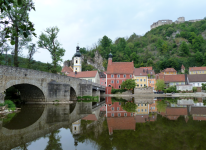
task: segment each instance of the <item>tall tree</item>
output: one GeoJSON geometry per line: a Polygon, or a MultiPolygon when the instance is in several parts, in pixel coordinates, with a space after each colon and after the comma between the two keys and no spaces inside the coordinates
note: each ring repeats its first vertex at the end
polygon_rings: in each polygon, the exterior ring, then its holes
{"type": "Polygon", "coordinates": [[[53,67],[52,71],[53,73],[57,73],[58,71],[58,67],[57,69],[58,63],[62,61],[61,57],[64,56],[65,51],[66,50],[62,48],[60,43],[59,43],[57,39],[57,35],[59,32],[59,31],[58,27],[50,27],[45,30],[45,33],[43,33],[39,36],[38,45],[39,48],[47,49],[50,53],[52,57],[52,61],[53,67]]]}
{"type": "Polygon", "coordinates": [[[10,35],[10,36],[7,34],[6,38],[10,38],[11,36],[11,43],[12,45],[15,44],[14,55],[14,66],[18,67],[19,65],[18,57],[19,53],[19,39],[21,38],[20,35],[24,35],[25,39],[26,38],[32,33],[35,35],[37,34],[33,33],[34,30],[33,25],[29,20],[29,14],[28,12],[32,9],[30,8],[34,9],[34,2],[33,4],[32,0],[22,0],[21,2],[16,0],[14,0],[14,1],[11,8],[4,11],[6,12],[3,13],[3,17],[8,18],[7,22],[4,22],[9,25],[4,29],[8,33],[9,31],[10,35]],[[10,25],[12,27],[7,27],[10,25]]]}
{"type": "Polygon", "coordinates": [[[33,56],[37,51],[36,49],[36,45],[32,43],[33,44],[31,44],[27,47],[28,49],[28,54],[27,58],[28,60],[27,64],[27,68],[30,68],[31,62],[32,64],[33,56]]]}

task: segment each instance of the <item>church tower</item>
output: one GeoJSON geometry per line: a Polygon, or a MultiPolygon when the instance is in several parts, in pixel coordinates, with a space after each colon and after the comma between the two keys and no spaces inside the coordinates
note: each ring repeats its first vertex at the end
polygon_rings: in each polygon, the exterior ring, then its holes
{"type": "Polygon", "coordinates": [[[81,53],[79,51],[79,47],[77,44],[76,50],[76,54],[75,52],[74,59],[73,72],[81,72],[82,71],[81,60],[81,53]]]}

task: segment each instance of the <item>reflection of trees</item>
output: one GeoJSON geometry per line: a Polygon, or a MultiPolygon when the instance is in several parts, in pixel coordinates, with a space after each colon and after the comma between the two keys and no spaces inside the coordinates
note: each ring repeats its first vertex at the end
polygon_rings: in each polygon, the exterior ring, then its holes
{"type": "Polygon", "coordinates": [[[166,112],[166,109],[167,105],[164,100],[160,100],[162,101],[157,101],[157,107],[156,105],[158,112],[166,112]]]}
{"type": "Polygon", "coordinates": [[[62,146],[60,142],[61,137],[57,134],[61,131],[60,130],[56,130],[58,131],[52,132],[49,134],[45,136],[49,138],[48,144],[45,149],[46,150],[62,150],[62,146]]]}
{"type": "Polygon", "coordinates": [[[31,142],[27,143],[25,143],[13,149],[14,150],[29,150],[27,148],[30,144],[31,146],[31,142]]]}

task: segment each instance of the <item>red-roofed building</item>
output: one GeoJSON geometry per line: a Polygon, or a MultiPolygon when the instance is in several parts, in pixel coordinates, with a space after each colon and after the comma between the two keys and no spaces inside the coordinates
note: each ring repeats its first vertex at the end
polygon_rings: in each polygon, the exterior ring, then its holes
{"type": "Polygon", "coordinates": [[[165,74],[163,75],[176,75],[177,73],[177,71],[173,68],[167,68],[161,72],[165,74]]]}
{"type": "Polygon", "coordinates": [[[111,90],[113,86],[114,89],[120,89],[121,87],[121,83],[127,79],[132,79],[133,77],[134,67],[134,63],[132,62],[112,62],[112,54],[110,53],[109,55],[107,68],[106,75],[106,81],[107,86],[106,90],[106,94],[111,94],[111,90]]]}
{"type": "Polygon", "coordinates": [[[96,121],[97,119],[95,115],[96,114],[90,114],[85,117],[81,119],[84,120],[96,121]]]}
{"type": "Polygon", "coordinates": [[[92,82],[97,83],[99,84],[100,82],[99,74],[98,71],[85,71],[81,72],[73,72],[67,75],[67,76],[83,79],[88,80],[92,82]]]}
{"type": "Polygon", "coordinates": [[[185,85],[185,75],[184,74],[170,75],[165,75],[161,73],[157,75],[156,74],[156,79],[160,79],[164,80],[166,85],[168,86],[181,85],[185,85]]]}
{"type": "Polygon", "coordinates": [[[189,67],[189,74],[206,74],[206,67],[204,66],[202,67],[189,67]]]}
{"type": "Polygon", "coordinates": [[[113,134],[113,130],[132,130],[136,131],[135,130],[136,123],[134,117],[119,117],[117,118],[107,118],[108,129],[109,131],[109,135],[112,135],[113,134]]]}
{"type": "Polygon", "coordinates": [[[63,67],[61,72],[66,74],[67,75],[73,72],[73,70],[71,66],[69,67],[65,65],[63,66],[65,67],[63,67]]]}

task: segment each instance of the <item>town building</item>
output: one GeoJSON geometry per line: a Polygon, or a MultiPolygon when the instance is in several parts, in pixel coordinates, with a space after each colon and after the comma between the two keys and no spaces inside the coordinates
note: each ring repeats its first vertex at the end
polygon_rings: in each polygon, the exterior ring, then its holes
{"type": "Polygon", "coordinates": [[[167,68],[163,70],[162,69],[162,73],[165,75],[177,75],[177,71],[173,68],[167,68]]]}
{"type": "Polygon", "coordinates": [[[165,75],[161,73],[162,74],[157,75],[156,78],[156,79],[160,79],[164,80],[167,87],[171,86],[180,85],[185,85],[185,81],[186,83],[185,79],[185,75],[184,74],[170,75],[165,75]]]}
{"type": "Polygon", "coordinates": [[[79,51],[79,47],[77,44],[76,51],[76,52],[74,56],[74,63],[72,64],[74,64],[73,68],[73,72],[81,72],[82,71],[81,58],[81,53],[79,51]]]}
{"type": "Polygon", "coordinates": [[[81,127],[81,120],[82,119],[78,120],[77,121],[72,123],[72,134],[75,135],[80,134],[81,130],[80,125],[81,127]]]}
{"type": "Polygon", "coordinates": [[[98,71],[85,71],[81,72],[73,72],[67,75],[68,76],[82,79],[87,80],[92,82],[100,84],[98,83],[100,83],[100,79],[98,71]]]}
{"type": "Polygon", "coordinates": [[[182,63],[181,69],[181,73],[185,74],[183,73],[185,73],[185,68],[183,64],[182,63]]]}
{"type": "Polygon", "coordinates": [[[133,77],[134,67],[134,63],[132,62],[112,62],[112,54],[110,53],[109,55],[107,68],[106,75],[106,86],[107,86],[106,90],[106,94],[111,94],[111,90],[113,86],[114,89],[120,89],[121,87],[122,82],[123,82],[127,79],[132,79],[133,77]]]}
{"type": "Polygon", "coordinates": [[[206,74],[206,67],[189,67],[189,74],[206,74]]]}
{"type": "Polygon", "coordinates": [[[146,104],[135,104],[139,107],[137,107],[137,112],[136,110],[135,115],[144,115],[142,114],[147,115],[149,114],[149,104],[144,103],[146,104]]]}
{"type": "Polygon", "coordinates": [[[100,82],[101,85],[106,86],[106,74],[103,72],[99,72],[100,82]]]}
{"type": "Polygon", "coordinates": [[[157,105],[157,99],[154,99],[152,104],[149,104],[149,112],[152,113],[158,112],[157,111],[157,107],[158,103],[157,105]]]}
{"type": "Polygon", "coordinates": [[[65,74],[65,75],[69,75],[68,74],[73,72],[73,68],[71,66],[69,67],[65,65],[64,65],[61,72],[65,74]]]}
{"type": "Polygon", "coordinates": [[[206,107],[191,107],[191,112],[189,113],[193,116],[193,120],[206,121],[206,107]]]}
{"type": "Polygon", "coordinates": [[[205,85],[206,83],[206,74],[189,74],[191,75],[187,75],[188,79],[188,83],[191,84],[192,84],[193,87],[201,87],[203,82],[205,85]]]}
{"type": "Polygon", "coordinates": [[[153,69],[152,71],[152,67],[142,67],[138,68],[135,68],[134,71],[134,75],[133,79],[134,79],[136,83],[136,87],[138,88],[139,87],[145,87],[147,86],[156,88],[155,87],[156,80],[155,77],[155,73],[153,69]]]}

